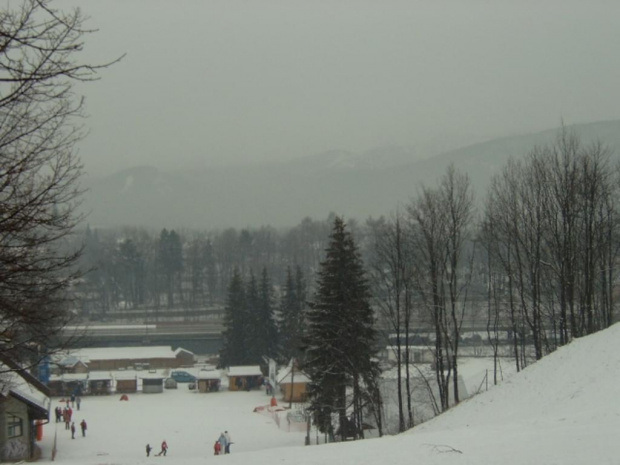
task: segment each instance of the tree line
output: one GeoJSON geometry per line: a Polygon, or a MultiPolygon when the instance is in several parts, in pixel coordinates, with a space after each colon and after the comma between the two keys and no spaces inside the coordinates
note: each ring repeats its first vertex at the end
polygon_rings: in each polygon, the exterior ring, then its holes
{"type": "Polygon", "coordinates": [[[294,273],[289,266],[287,270],[287,277],[280,299],[276,298],[271,280],[266,268],[264,267],[258,280],[252,270],[245,281],[238,269],[234,270],[228,289],[224,317],[223,346],[219,352],[219,362],[222,367],[242,365],[265,364],[265,358],[271,358],[284,363],[292,358],[300,356],[299,350],[301,338],[304,331],[304,322],[303,317],[305,308],[306,284],[301,268],[297,267],[294,273]]]}
{"type": "Polygon", "coordinates": [[[532,149],[524,158],[510,161],[493,179],[480,209],[476,208],[472,188],[467,176],[450,167],[435,187],[422,186],[417,195],[389,217],[369,223],[374,232],[374,245],[369,264],[376,308],[393,335],[398,374],[399,431],[413,426],[410,349],[421,326],[432,329],[429,345],[433,355],[438,395],[433,397],[436,412],[440,412],[459,402],[458,359],[464,323],[475,320],[478,327],[482,321],[495,360],[494,381],[497,382],[497,362],[501,345],[508,341],[517,370],[579,337],[604,329],[616,320],[615,296],[620,238],[618,202],[620,183],[619,168],[611,164],[610,151],[600,143],[584,144],[576,134],[562,127],[553,143],[532,149]]]}
{"type": "Polygon", "coordinates": [[[324,252],[332,214],[325,220],[303,219],[299,225],[284,231],[269,227],[204,231],[174,230],[165,228],[158,232],[132,227],[113,229],[92,229],[88,227],[81,232],[84,249],[79,264],[81,270],[85,273],[82,279],[75,282],[74,291],[79,309],[86,318],[93,321],[120,318],[130,318],[134,310],[150,310],[156,317],[177,309],[176,315],[200,315],[200,310],[224,307],[230,282],[237,271],[244,279],[253,271],[266,270],[277,290],[282,289],[287,278],[287,267],[298,268],[306,276],[313,276],[324,252]]]}

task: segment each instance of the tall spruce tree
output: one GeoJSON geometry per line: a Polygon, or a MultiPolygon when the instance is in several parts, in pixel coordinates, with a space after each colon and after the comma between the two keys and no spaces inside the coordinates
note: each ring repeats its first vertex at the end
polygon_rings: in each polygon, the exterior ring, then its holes
{"type": "Polygon", "coordinates": [[[273,288],[266,268],[263,266],[258,293],[258,303],[257,307],[258,315],[256,331],[260,337],[257,347],[260,356],[267,356],[271,358],[276,357],[278,333],[274,315],[273,302],[274,298],[273,293],[273,288]]]}
{"type": "Polygon", "coordinates": [[[295,277],[290,267],[287,267],[287,274],[280,302],[279,340],[280,344],[280,357],[287,363],[292,358],[300,358],[302,353],[301,348],[301,344],[304,327],[304,318],[303,313],[305,308],[306,290],[305,282],[301,268],[297,265],[295,277]]]}
{"type": "Polygon", "coordinates": [[[228,290],[228,294],[224,318],[223,345],[220,351],[220,366],[225,367],[233,365],[242,365],[248,362],[248,345],[249,337],[247,324],[248,320],[247,309],[247,302],[244,284],[239,270],[235,268],[228,290]]]}
{"type": "Polygon", "coordinates": [[[258,286],[254,273],[250,269],[250,276],[246,285],[246,316],[244,332],[247,336],[246,341],[248,363],[257,364],[261,363],[262,349],[262,335],[260,329],[260,309],[259,311],[260,302],[258,286]]]}
{"type": "Polygon", "coordinates": [[[341,438],[362,436],[363,408],[379,404],[376,383],[379,372],[375,360],[375,341],[374,316],[370,304],[370,292],[361,257],[353,238],[342,219],[336,216],[324,262],[320,266],[314,299],[307,314],[308,328],[304,339],[306,351],[304,368],[311,380],[309,388],[310,409],[313,413],[315,422],[321,431],[334,437],[332,417],[337,416],[339,425],[339,434],[341,438]]]}
{"type": "Polygon", "coordinates": [[[182,244],[180,236],[173,230],[169,232],[164,228],[160,234],[158,257],[161,274],[167,298],[167,304],[168,308],[173,308],[175,291],[180,289],[180,279],[183,268],[183,255],[182,244]]]}

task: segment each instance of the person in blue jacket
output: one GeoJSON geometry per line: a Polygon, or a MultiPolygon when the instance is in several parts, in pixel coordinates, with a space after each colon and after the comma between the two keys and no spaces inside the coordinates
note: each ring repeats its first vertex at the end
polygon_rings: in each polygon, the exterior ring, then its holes
{"type": "Polygon", "coordinates": [[[229,446],[228,447],[228,442],[225,434],[223,433],[221,433],[219,438],[218,440],[221,446],[221,450],[224,454],[225,453],[229,446]]]}

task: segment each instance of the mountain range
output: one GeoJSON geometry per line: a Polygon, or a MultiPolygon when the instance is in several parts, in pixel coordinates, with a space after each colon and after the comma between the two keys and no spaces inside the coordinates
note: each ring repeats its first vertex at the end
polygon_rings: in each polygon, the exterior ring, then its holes
{"type": "MultiPolygon", "coordinates": [[[[293,226],[308,216],[317,219],[325,218],[331,212],[358,220],[387,215],[415,195],[422,184],[434,186],[450,163],[469,174],[478,199],[482,198],[493,174],[499,172],[509,158],[525,156],[534,146],[552,143],[559,130],[553,129],[537,133],[502,138],[461,148],[423,159],[411,148],[394,146],[378,148],[360,154],[336,150],[285,162],[219,167],[165,172],[149,166],[136,167],[101,177],[86,177],[83,184],[88,190],[82,207],[88,215],[86,221],[93,227],[141,226],[151,228],[221,229],[228,227],[293,226]]],[[[616,158],[620,157],[620,120],[568,126],[587,144],[597,140],[608,146],[616,158]]]]}

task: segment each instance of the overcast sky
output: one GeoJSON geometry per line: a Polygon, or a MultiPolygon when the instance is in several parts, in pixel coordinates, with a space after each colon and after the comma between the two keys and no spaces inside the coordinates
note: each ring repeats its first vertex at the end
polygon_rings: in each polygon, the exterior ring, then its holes
{"type": "Polygon", "coordinates": [[[92,174],[105,174],[136,165],[151,165],[163,169],[294,158],[334,149],[358,152],[388,145],[415,146],[421,155],[496,137],[543,130],[557,126],[562,118],[569,124],[620,118],[620,1],[470,1],[258,0],[254,1],[58,0],[56,7],[78,5],[90,19],[88,25],[100,31],[88,37],[83,59],[98,63],[126,53],[124,60],[101,73],[101,81],[78,87],[87,99],[89,137],[78,146],[86,169],[92,174]]]}

